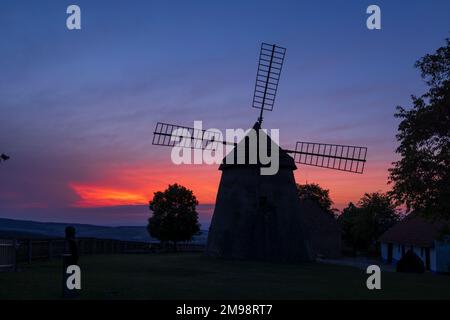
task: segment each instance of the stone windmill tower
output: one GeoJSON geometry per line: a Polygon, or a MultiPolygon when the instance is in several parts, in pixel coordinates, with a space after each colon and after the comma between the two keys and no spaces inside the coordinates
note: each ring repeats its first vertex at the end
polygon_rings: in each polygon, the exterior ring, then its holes
{"type": "Polygon", "coordinates": [[[334,219],[308,201],[302,202],[298,195],[293,171],[297,169],[296,163],[358,173],[363,173],[366,158],[367,148],[363,147],[305,142],[297,142],[295,150],[284,149],[277,145],[265,131],[261,130],[264,110],[272,111],[285,55],[286,49],[278,46],[262,43],[260,53],[253,102],[253,107],[261,110],[257,121],[245,137],[238,142],[228,141],[212,131],[163,123],[157,123],[154,133],[153,144],[166,146],[208,150],[216,150],[220,147],[231,144],[235,147],[224,158],[219,168],[222,174],[217,195],[215,208],[209,232],[206,253],[213,256],[240,259],[254,259],[274,261],[312,261],[319,254],[327,254],[338,251],[337,243],[340,239],[338,227],[334,219]],[[260,159],[261,141],[266,141],[265,146],[269,154],[275,150],[279,166],[276,174],[262,175],[261,169],[270,165],[260,159]],[[256,139],[256,143],[251,142],[256,139]]]}

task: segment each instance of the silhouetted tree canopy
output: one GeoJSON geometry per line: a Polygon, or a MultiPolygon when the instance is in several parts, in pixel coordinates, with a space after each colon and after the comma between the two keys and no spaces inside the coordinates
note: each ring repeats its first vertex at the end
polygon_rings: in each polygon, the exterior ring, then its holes
{"type": "Polygon", "coordinates": [[[329,195],[329,190],[321,187],[317,184],[314,183],[308,184],[309,183],[301,185],[302,184],[297,184],[297,189],[300,199],[310,199],[316,203],[325,211],[330,214],[334,216],[336,209],[332,208],[333,204],[334,204],[329,195]]]}
{"type": "Polygon", "coordinates": [[[405,204],[408,210],[414,210],[430,217],[439,218],[450,218],[450,68],[450,39],[446,39],[446,46],[441,47],[433,54],[428,54],[416,62],[415,66],[420,69],[422,77],[429,87],[428,92],[420,97],[412,96],[413,107],[408,110],[399,106],[395,116],[401,120],[398,129],[397,140],[401,143],[396,151],[401,157],[400,161],[394,162],[390,172],[389,182],[393,184],[392,195],[399,204],[405,204]]]}
{"type": "Polygon", "coordinates": [[[200,228],[198,221],[198,214],[196,210],[198,202],[192,191],[184,187],[177,184],[172,184],[165,191],[154,193],[153,200],[149,202],[149,207],[153,214],[149,219],[147,228],[151,236],[162,241],[172,241],[175,245],[175,249],[177,241],[186,241],[191,240],[193,236],[199,232],[200,228]]]}
{"type": "Polygon", "coordinates": [[[0,162],[3,161],[9,160],[11,158],[5,154],[1,153],[3,154],[0,154],[0,162]]]}
{"type": "Polygon", "coordinates": [[[357,205],[350,203],[342,212],[338,219],[340,226],[341,224],[343,240],[355,250],[368,250],[384,232],[394,225],[399,219],[394,201],[386,194],[377,192],[375,193],[365,194],[359,201],[357,205]]]}

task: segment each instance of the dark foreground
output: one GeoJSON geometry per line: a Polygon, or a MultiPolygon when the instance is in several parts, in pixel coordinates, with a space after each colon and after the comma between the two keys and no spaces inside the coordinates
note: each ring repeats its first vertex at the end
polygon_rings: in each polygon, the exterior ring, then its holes
{"type": "MultiPolygon", "coordinates": [[[[84,299],[381,299],[450,299],[450,276],[427,274],[421,275],[401,274],[386,272],[382,273],[382,290],[370,291],[365,286],[367,276],[364,271],[349,267],[313,263],[301,264],[282,264],[236,261],[226,261],[205,257],[200,254],[178,253],[179,254],[141,255],[108,255],[86,256],[81,258],[82,280],[82,290],[79,298],[84,299]]],[[[52,260],[20,266],[21,270],[15,273],[0,273],[0,299],[58,299],[61,294],[61,260],[52,260]]]]}

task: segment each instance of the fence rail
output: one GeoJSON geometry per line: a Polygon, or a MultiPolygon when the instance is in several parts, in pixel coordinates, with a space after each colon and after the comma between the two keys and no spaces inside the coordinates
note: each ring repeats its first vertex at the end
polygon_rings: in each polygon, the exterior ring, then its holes
{"type": "MultiPolygon", "coordinates": [[[[35,260],[56,258],[62,256],[66,249],[66,240],[59,238],[55,239],[0,239],[0,271],[15,270],[17,263],[24,262],[30,263],[35,260]]],[[[80,255],[107,254],[144,253],[156,252],[161,250],[161,246],[156,243],[126,241],[109,239],[87,238],[77,238],[77,241],[80,255]]],[[[204,251],[204,245],[182,243],[177,245],[177,251],[204,251]]]]}

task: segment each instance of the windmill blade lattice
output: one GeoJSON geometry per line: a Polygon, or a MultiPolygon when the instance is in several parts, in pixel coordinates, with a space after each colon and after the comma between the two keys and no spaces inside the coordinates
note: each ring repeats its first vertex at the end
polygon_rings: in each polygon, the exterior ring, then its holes
{"type": "Polygon", "coordinates": [[[256,79],[252,106],[261,110],[259,119],[262,123],[262,115],[264,110],[272,111],[274,105],[282,68],[284,61],[286,50],[285,48],[272,44],[262,43],[261,46],[258,66],[256,79]]]}
{"type": "Polygon", "coordinates": [[[287,151],[293,153],[295,162],[302,164],[338,170],[362,174],[363,173],[366,160],[367,148],[365,147],[342,145],[318,143],[306,142],[297,142],[295,151],[287,151]]]}
{"type": "Polygon", "coordinates": [[[234,144],[223,140],[223,136],[217,132],[208,130],[202,130],[191,127],[182,126],[166,123],[158,122],[155,128],[153,138],[152,144],[155,145],[173,147],[175,146],[187,148],[209,150],[216,150],[224,144],[234,144]]]}

